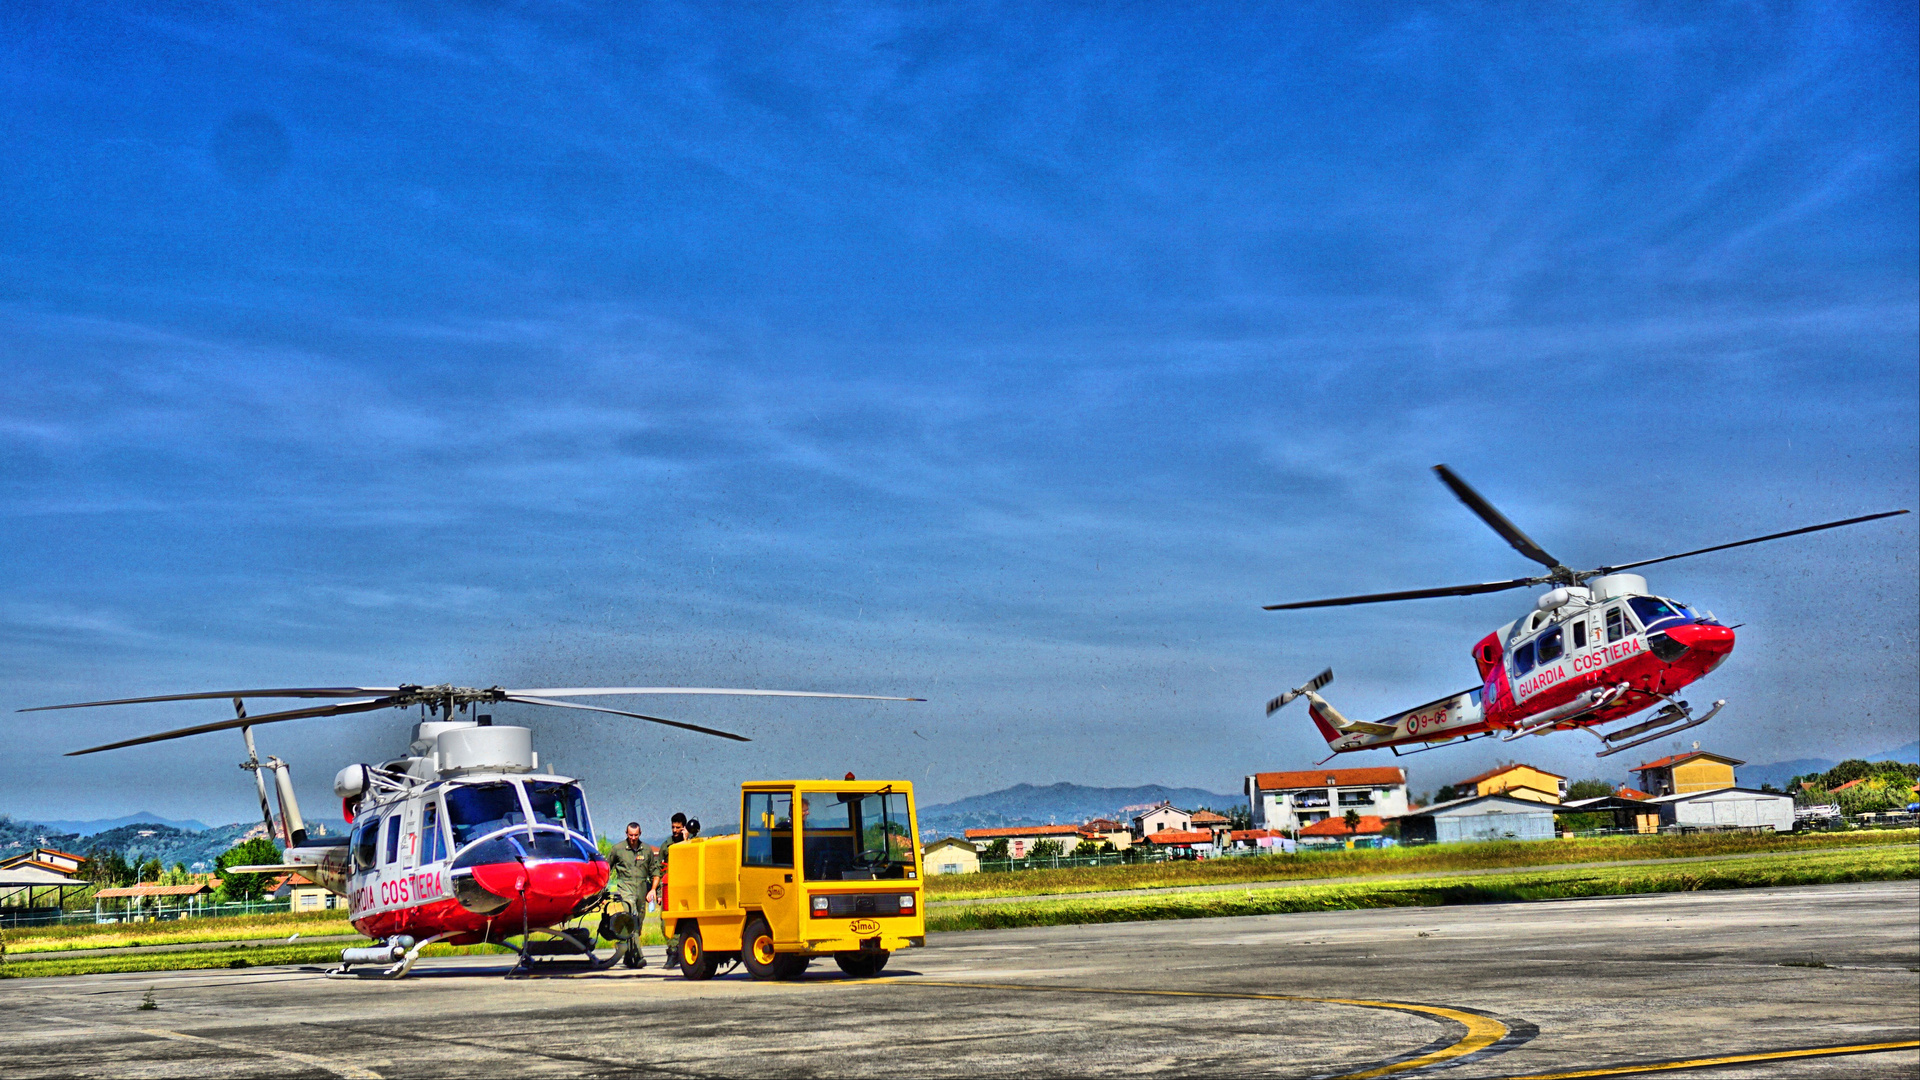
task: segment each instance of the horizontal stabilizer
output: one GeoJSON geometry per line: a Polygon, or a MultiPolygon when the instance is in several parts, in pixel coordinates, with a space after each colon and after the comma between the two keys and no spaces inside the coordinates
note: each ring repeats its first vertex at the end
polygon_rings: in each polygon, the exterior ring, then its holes
{"type": "Polygon", "coordinates": [[[237,865],[226,867],[224,873],[230,874],[241,873],[249,874],[264,873],[300,873],[311,872],[316,868],[313,864],[264,864],[260,865],[237,865]]]}
{"type": "Polygon", "coordinates": [[[1392,726],[1370,722],[1348,720],[1344,725],[1339,725],[1340,730],[1344,733],[1362,733],[1381,736],[1391,736],[1399,733],[1399,729],[1392,726]]]}

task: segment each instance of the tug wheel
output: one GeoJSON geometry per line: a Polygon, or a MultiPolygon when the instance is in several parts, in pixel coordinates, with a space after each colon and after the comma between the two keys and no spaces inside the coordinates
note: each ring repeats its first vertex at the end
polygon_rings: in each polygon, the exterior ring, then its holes
{"type": "Polygon", "coordinates": [[[755,915],[743,926],[741,959],[750,976],[758,980],[787,980],[796,978],[808,967],[808,957],[782,955],[775,952],[773,932],[764,917],[755,915]]]}
{"type": "Polygon", "coordinates": [[[834,959],[841,970],[851,978],[869,978],[877,976],[886,966],[891,953],[884,951],[875,952],[843,952],[835,954],[834,959]]]}
{"type": "Polygon", "coordinates": [[[686,979],[703,980],[711,978],[717,970],[718,960],[705,951],[703,941],[697,926],[689,926],[677,935],[672,944],[672,958],[686,979]]]}

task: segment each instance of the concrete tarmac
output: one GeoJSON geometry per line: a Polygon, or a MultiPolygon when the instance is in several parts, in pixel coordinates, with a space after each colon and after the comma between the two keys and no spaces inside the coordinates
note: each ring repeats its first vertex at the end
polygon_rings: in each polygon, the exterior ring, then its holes
{"type": "Polygon", "coordinates": [[[795,983],[753,983],[737,973],[699,984],[653,969],[506,980],[495,957],[427,960],[405,981],[333,979],[293,967],[0,981],[0,1076],[170,1076],[770,1075],[949,1076],[1170,1074],[1292,1077],[1645,1075],[1787,1077],[1920,1076],[1920,882],[1896,882],[1485,906],[1316,913],[935,935],[928,948],[897,956],[882,980],[850,981],[824,961],[795,983]]]}

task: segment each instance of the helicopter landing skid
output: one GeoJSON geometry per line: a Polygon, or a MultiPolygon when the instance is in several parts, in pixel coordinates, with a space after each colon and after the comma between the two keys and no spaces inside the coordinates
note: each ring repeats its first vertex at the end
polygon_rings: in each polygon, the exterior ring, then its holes
{"type": "Polygon", "coordinates": [[[1674,702],[1661,712],[1677,722],[1669,726],[1617,746],[1610,746],[1597,752],[1595,756],[1601,758],[1654,741],[1705,723],[1712,719],[1727,703],[1725,699],[1715,700],[1711,709],[1702,716],[1695,718],[1691,717],[1689,708],[1685,702],[1674,702]]]}
{"type": "Polygon", "coordinates": [[[505,977],[512,979],[530,977],[539,969],[548,967],[594,971],[604,970],[614,965],[622,955],[624,944],[616,946],[604,959],[596,955],[592,945],[591,930],[584,934],[577,932],[580,928],[532,932],[548,936],[538,939],[523,937],[518,961],[505,977]]]}

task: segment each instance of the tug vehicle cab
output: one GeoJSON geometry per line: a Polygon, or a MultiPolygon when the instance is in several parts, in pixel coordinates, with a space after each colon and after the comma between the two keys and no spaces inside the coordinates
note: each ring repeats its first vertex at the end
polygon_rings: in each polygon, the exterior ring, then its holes
{"type": "Polygon", "coordinates": [[[708,979],[725,963],[737,959],[755,979],[790,979],[799,976],[814,959],[831,956],[843,971],[858,978],[878,975],[894,951],[926,944],[915,809],[911,782],[848,779],[749,782],[741,786],[741,827],[737,835],[699,837],[671,845],[661,907],[664,926],[669,930],[669,959],[689,979],[708,979]]]}

